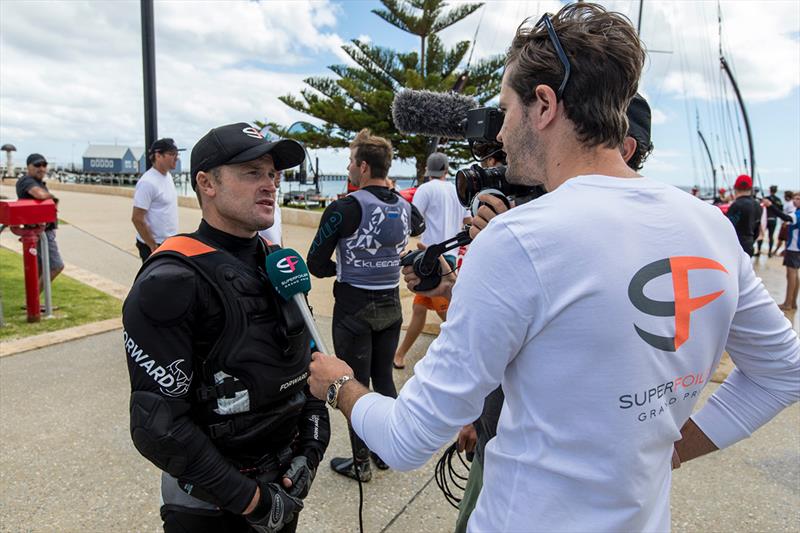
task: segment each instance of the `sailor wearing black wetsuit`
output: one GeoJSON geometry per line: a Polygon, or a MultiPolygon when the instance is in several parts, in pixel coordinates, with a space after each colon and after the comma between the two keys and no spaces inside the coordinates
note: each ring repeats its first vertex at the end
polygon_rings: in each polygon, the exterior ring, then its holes
{"type": "Polygon", "coordinates": [[[304,149],[292,140],[267,143],[251,125],[240,123],[213,129],[197,143],[192,153],[192,183],[201,201],[204,219],[196,233],[169,238],[150,258],[139,273],[123,308],[124,340],[132,388],[130,407],[132,439],[138,451],[162,470],[162,514],[165,531],[262,532],[295,531],[300,509],[331,436],[326,405],[311,396],[306,383],[310,358],[310,337],[297,308],[281,299],[264,273],[265,256],[276,248],[262,241],[255,232],[272,224],[276,172],[301,163],[304,149]]]}
{"type": "MultiPolygon", "coordinates": [[[[351,145],[349,181],[360,189],[329,205],[322,216],[319,229],[308,253],[307,261],[310,272],[317,277],[337,277],[334,287],[333,337],[335,352],[352,367],[356,379],[367,387],[371,383],[376,392],[392,397],[398,396],[392,377],[392,361],[399,337],[402,317],[399,295],[400,257],[406,246],[409,235],[420,235],[425,229],[423,217],[410,203],[388,188],[386,179],[391,162],[392,148],[387,140],[370,135],[369,130],[362,130],[351,145]],[[336,263],[330,258],[336,252],[336,263]]],[[[369,449],[351,429],[350,436],[359,476],[363,482],[371,479],[369,449]]],[[[330,465],[336,472],[352,478],[356,476],[352,458],[333,458],[330,465]]],[[[387,468],[380,458],[374,456],[378,468],[387,468]]]]}
{"type": "MultiPolygon", "coordinates": [[[[766,208],[767,212],[766,215],[767,221],[766,228],[766,232],[768,240],[768,257],[772,257],[773,253],[773,247],[774,235],[777,224],[777,219],[780,218],[787,222],[791,222],[791,218],[783,213],[783,202],[777,194],[778,187],[772,184],[769,189],[771,194],[765,198],[771,203],[766,208]]],[[[757,254],[760,254],[763,238],[757,241],[757,254]]]]}
{"type": "Polygon", "coordinates": [[[752,179],[746,175],[742,175],[737,178],[734,187],[736,198],[727,211],[727,216],[734,226],[740,244],[745,252],[752,257],[754,253],[754,242],[758,236],[761,220],[762,208],[759,202],[752,195],[752,179]]]}

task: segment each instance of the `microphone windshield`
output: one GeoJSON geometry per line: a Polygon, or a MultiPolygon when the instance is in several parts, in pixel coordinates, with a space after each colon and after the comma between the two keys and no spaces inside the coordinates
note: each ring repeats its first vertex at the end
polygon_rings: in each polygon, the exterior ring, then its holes
{"type": "Polygon", "coordinates": [[[442,93],[420,90],[406,90],[400,92],[395,96],[392,106],[392,115],[395,126],[402,134],[418,134],[434,137],[443,137],[451,139],[465,139],[465,124],[468,110],[479,107],[477,101],[472,97],[450,92],[442,93]]]}
{"type": "Polygon", "coordinates": [[[290,248],[283,248],[266,255],[266,274],[278,293],[284,300],[288,301],[296,294],[309,292],[311,288],[310,275],[306,264],[301,256],[294,250],[290,248]]]}

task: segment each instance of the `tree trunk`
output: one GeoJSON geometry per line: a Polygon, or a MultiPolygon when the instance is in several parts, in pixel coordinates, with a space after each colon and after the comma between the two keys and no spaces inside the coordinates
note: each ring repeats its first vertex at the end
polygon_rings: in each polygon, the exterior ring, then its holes
{"type": "Polygon", "coordinates": [[[426,36],[422,34],[421,39],[421,45],[420,68],[421,77],[425,78],[425,68],[426,64],[425,53],[425,42],[426,36]]]}
{"type": "Polygon", "coordinates": [[[424,155],[417,155],[416,159],[417,181],[416,186],[422,185],[427,165],[427,154],[424,155]]]}

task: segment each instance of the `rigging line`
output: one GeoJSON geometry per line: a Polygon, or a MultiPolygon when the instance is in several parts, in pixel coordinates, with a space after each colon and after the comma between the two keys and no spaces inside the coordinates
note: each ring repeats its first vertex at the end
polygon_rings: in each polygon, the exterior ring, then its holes
{"type": "MultiPolygon", "coordinates": [[[[688,70],[686,67],[686,61],[685,50],[683,46],[683,42],[679,39],[677,45],[680,64],[682,74],[681,78],[683,90],[684,118],[685,116],[688,135],[687,139],[693,139],[694,135],[691,123],[691,116],[688,105],[688,92],[686,86],[686,74],[688,70]]],[[[695,142],[689,141],[689,145],[692,164],[693,176],[693,182],[697,182],[698,175],[697,168],[697,162],[695,152],[695,142]]]]}
{"type": "Polygon", "coordinates": [[[711,23],[708,18],[706,5],[702,3],[701,12],[704,24],[704,29],[707,31],[702,32],[704,43],[702,50],[704,55],[703,62],[703,66],[706,78],[706,83],[707,97],[705,103],[705,108],[710,122],[709,127],[713,129],[715,106],[715,94],[717,86],[716,83],[718,71],[713,68],[717,63],[710,34],[707,30],[712,27],[711,23]]]}
{"type": "Polygon", "coordinates": [[[731,132],[734,142],[734,146],[736,150],[737,164],[741,161],[744,161],[744,169],[748,168],[746,152],[741,132],[741,127],[739,127],[741,119],[740,113],[735,108],[731,98],[728,102],[729,112],[734,118],[730,123],[731,132]],[[734,128],[734,123],[738,128],[738,136],[734,128]],[[738,144],[735,143],[738,139],[738,144]]]}
{"type": "Polygon", "coordinates": [[[734,168],[738,168],[738,154],[735,154],[735,157],[731,156],[730,146],[733,145],[734,151],[737,147],[732,133],[733,129],[731,125],[729,98],[727,86],[722,79],[723,101],[723,130],[724,146],[728,159],[728,163],[734,168]]]}
{"type": "Polygon", "coordinates": [[[722,136],[720,149],[721,161],[724,156],[723,150],[728,146],[726,122],[727,115],[726,112],[727,88],[726,82],[722,76],[722,71],[721,66],[718,72],[718,82],[717,87],[718,91],[717,104],[718,127],[719,125],[718,136],[722,136]]]}
{"type": "Polygon", "coordinates": [[[731,162],[735,167],[738,167],[741,155],[739,150],[739,146],[736,141],[736,136],[733,124],[731,105],[731,100],[729,96],[727,85],[725,83],[723,86],[725,97],[724,104],[725,102],[726,134],[726,142],[729,142],[732,146],[732,150],[734,158],[731,162]]]}
{"type": "Polygon", "coordinates": [[[477,26],[475,32],[470,49],[470,53],[466,67],[465,72],[469,72],[474,51],[477,40],[478,35],[485,13],[486,4],[485,3],[481,9],[481,15],[477,26]]]}
{"type": "MultiPolygon", "coordinates": [[[[757,176],[756,171],[755,150],[751,127],[743,97],[742,95],[730,64],[721,53],[720,58],[721,65],[732,86],[733,90],[735,94],[742,120],[744,121],[747,135],[749,160],[749,174],[755,179],[757,176]]],[[[721,7],[720,0],[717,0],[718,6],[720,29],[720,34],[722,25],[721,16],[721,7]]],[[[759,184],[763,191],[763,183],[759,180],[759,184]]]]}

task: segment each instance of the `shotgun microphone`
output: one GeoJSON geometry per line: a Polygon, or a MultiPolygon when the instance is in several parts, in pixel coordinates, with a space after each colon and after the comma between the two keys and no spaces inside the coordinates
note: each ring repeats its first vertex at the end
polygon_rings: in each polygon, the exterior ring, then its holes
{"type": "Polygon", "coordinates": [[[266,274],[280,296],[285,300],[295,302],[301,312],[303,320],[311,335],[316,345],[317,350],[326,354],[333,354],[327,348],[314,320],[305,297],[305,293],[309,292],[311,288],[309,271],[302,257],[294,250],[290,248],[283,248],[266,255],[266,274]]]}
{"type": "Polygon", "coordinates": [[[395,126],[402,134],[420,134],[425,136],[464,140],[467,129],[467,112],[480,106],[474,98],[460,94],[450,92],[440,93],[422,90],[412,90],[406,89],[401,91],[396,95],[392,104],[392,115],[395,126]]]}

